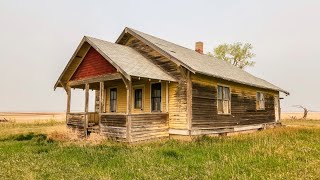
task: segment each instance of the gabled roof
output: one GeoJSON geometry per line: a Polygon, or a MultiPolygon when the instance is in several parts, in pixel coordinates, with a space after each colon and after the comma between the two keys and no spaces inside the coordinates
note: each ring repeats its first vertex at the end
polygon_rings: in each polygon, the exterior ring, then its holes
{"type": "MultiPolygon", "coordinates": [[[[128,33],[132,35],[150,45],[164,55],[178,64],[183,66],[193,72],[210,76],[247,85],[256,87],[269,89],[283,92],[287,94],[290,93],[264,80],[254,76],[247,72],[241,69],[236,67],[225,61],[216,59],[216,58],[203,54],[201,54],[195,51],[181,46],[142,32],[135,30],[131,28],[126,28],[123,33],[128,33]]],[[[122,35],[118,38],[117,43],[121,40],[122,35]]]]}
{"type": "MultiPolygon", "coordinates": [[[[147,59],[142,55],[130,47],[117,44],[98,39],[90,37],[85,36],[81,42],[80,45],[86,42],[88,43],[96,50],[107,60],[120,72],[126,76],[127,78],[131,76],[145,78],[156,79],[168,81],[176,81],[175,79],[162,70],[157,66],[147,59]]],[[[78,48],[74,54],[70,61],[56,83],[55,88],[59,85],[60,81],[63,77],[69,66],[72,62],[80,48],[78,48]]]]}

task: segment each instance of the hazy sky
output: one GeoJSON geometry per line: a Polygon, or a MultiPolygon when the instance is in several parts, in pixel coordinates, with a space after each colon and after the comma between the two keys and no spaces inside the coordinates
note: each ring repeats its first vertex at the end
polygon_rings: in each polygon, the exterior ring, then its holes
{"type": "MultiPolygon", "coordinates": [[[[206,52],[210,51],[220,43],[250,42],[254,47],[256,66],[248,69],[250,73],[267,80],[290,92],[290,96],[286,97],[281,101],[283,110],[295,110],[291,105],[300,104],[305,106],[312,110],[320,110],[320,0],[285,1],[273,0],[259,1],[255,0],[251,1],[228,0],[224,1],[183,1],[162,0],[157,2],[153,1],[115,1],[111,2],[101,1],[58,1],[30,0],[26,1],[0,0],[0,111],[66,111],[66,96],[64,90],[60,89],[53,91],[53,86],[66,65],[83,36],[87,35],[114,42],[126,26],[145,32],[193,49],[195,42],[200,40],[204,42],[206,52]]],[[[73,98],[72,104],[76,110],[84,99],[79,95],[73,98]]]]}

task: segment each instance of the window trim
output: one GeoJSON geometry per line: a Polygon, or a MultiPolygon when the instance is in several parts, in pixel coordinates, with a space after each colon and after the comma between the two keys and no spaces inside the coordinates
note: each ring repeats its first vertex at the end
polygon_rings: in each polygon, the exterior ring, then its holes
{"type": "Polygon", "coordinates": [[[266,109],[265,104],[266,104],[265,101],[265,94],[267,94],[263,91],[256,91],[256,110],[261,111],[262,111],[266,109]],[[264,101],[264,108],[260,108],[260,105],[258,108],[258,93],[263,94],[264,99],[263,103],[264,101]]]}
{"type": "Polygon", "coordinates": [[[141,85],[133,85],[132,88],[132,102],[133,104],[132,103],[133,110],[139,110],[144,111],[145,105],[145,85],[143,84],[141,85]],[[142,91],[142,107],[140,108],[135,108],[135,90],[137,89],[141,89],[142,91]]]}
{"type": "Polygon", "coordinates": [[[221,84],[218,83],[216,87],[216,93],[217,91],[216,96],[217,113],[219,115],[230,115],[232,114],[231,105],[232,101],[230,100],[232,99],[231,94],[232,94],[231,91],[231,87],[229,85],[221,84]],[[218,111],[218,100],[219,102],[218,96],[218,92],[219,86],[224,88],[225,87],[229,88],[229,99],[230,97],[229,102],[229,113],[223,113],[222,111],[222,113],[218,111]]]}
{"type": "Polygon", "coordinates": [[[117,86],[113,86],[115,87],[108,87],[108,104],[109,102],[108,106],[109,108],[108,109],[109,113],[117,113],[118,111],[118,104],[119,98],[118,97],[119,93],[118,95],[119,90],[117,86]],[[116,106],[116,108],[114,112],[111,111],[111,96],[110,92],[111,94],[111,89],[116,89],[117,91],[116,106]]]}
{"type": "Polygon", "coordinates": [[[162,82],[150,82],[150,112],[153,113],[157,113],[162,112],[162,105],[163,101],[162,100],[163,96],[162,92],[163,94],[163,87],[162,82]],[[153,111],[152,108],[152,86],[153,84],[157,84],[160,83],[161,85],[161,91],[160,106],[160,111],[153,111]]]}

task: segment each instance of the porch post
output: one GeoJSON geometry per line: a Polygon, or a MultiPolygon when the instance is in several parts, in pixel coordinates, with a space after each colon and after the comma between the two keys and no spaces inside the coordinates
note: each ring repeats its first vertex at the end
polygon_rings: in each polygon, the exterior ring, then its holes
{"type": "Polygon", "coordinates": [[[131,99],[132,93],[132,85],[131,81],[127,81],[127,138],[128,142],[131,142],[131,123],[132,125],[131,120],[131,113],[132,97],[131,99]]]}
{"type": "Polygon", "coordinates": [[[131,80],[127,80],[125,76],[124,78],[123,74],[121,77],[122,77],[124,83],[125,83],[127,91],[127,107],[126,114],[127,118],[126,123],[126,129],[127,127],[126,131],[127,135],[126,133],[126,138],[128,142],[131,142],[131,107],[132,101],[131,103],[132,99],[131,97],[132,93],[132,84],[131,80]]]}
{"type": "Polygon", "coordinates": [[[70,113],[71,105],[71,90],[70,86],[67,86],[66,91],[67,89],[67,108],[66,112],[67,114],[70,113]]]}
{"type": "Polygon", "coordinates": [[[89,102],[89,85],[87,82],[85,85],[85,112],[84,119],[85,117],[84,127],[85,137],[87,137],[88,133],[87,135],[88,123],[88,118],[89,102]]]}
{"type": "Polygon", "coordinates": [[[104,82],[102,82],[104,81],[100,82],[100,90],[99,93],[100,91],[99,99],[100,97],[99,102],[99,112],[102,113],[104,112],[104,82]]]}
{"type": "Polygon", "coordinates": [[[85,85],[85,113],[87,113],[89,109],[89,85],[87,82],[85,85]]]}

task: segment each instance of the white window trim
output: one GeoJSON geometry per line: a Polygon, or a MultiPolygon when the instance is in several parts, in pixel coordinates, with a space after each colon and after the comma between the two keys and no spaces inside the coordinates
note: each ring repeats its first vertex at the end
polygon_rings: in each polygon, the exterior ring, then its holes
{"type": "Polygon", "coordinates": [[[262,91],[257,91],[256,94],[256,110],[259,110],[257,111],[261,110],[265,110],[266,109],[265,106],[265,95],[266,93],[262,91]],[[263,94],[264,99],[263,103],[264,101],[264,108],[261,108],[257,106],[258,100],[257,101],[258,96],[258,93],[263,94]]]}

